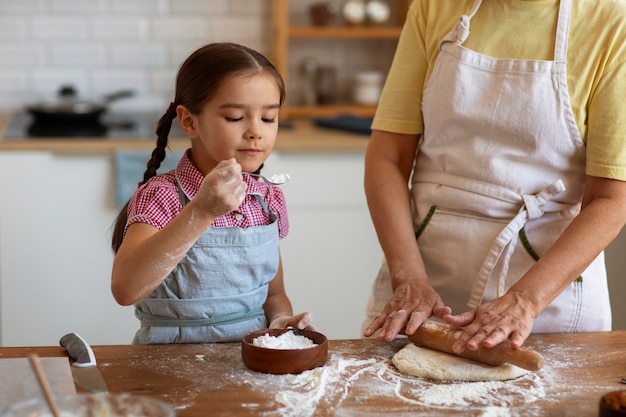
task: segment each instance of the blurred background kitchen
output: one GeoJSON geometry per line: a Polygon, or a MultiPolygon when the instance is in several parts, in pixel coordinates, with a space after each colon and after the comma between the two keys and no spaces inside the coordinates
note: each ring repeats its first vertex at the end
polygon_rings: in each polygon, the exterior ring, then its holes
{"type": "MultiPolygon", "coordinates": [[[[245,44],[271,57],[287,79],[288,95],[277,150],[266,165],[266,173],[288,172],[293,180],[284,186],[292,230],[281,246],[288,290],[296,311],[312,310],[315,324],[330,338],[358,338],[370,285],[382,258],[367,210],[362,188],[363,160],[368,128],[409,2],[405,0],[339,0],[332,2],[303,0],[0,0],[0,247],[0,346],[56,344],[61,335],[75,330],[93,344],[129,344],[138,325],[131,307],[118,307],[109,290],[111,261],[110,227],[122,201],[140,178],[121,178],[123,163],[139,155],[139,170],[153,143],[153,125],[172,99],[176,72],[182,60],[198,47],[208,42],[229,41],[245,44]],[[79,98],[105,105],[97,124],[102,133],[87,132],[33,135],[31,106],[57,100],[61,86],[71,86],[79,98]],[[106,102],[107,94],[130,90],[133,95],[106,102]]],[[[625,236],[607,251],[616,328],[626,329],[626,278],[625,236]]],[[[172,146],[174,162],[187,143],[183,138],[172,146]]]]}

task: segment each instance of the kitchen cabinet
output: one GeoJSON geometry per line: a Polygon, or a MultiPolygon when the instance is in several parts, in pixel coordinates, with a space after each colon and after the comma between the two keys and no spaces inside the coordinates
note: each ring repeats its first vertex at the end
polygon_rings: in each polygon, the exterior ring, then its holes
{"type": "Polygon", "coordinates": [[[282,172],[289,173],[292,180],[283,186],[288,208],[290,224],[290,234],[280,243],[287,291],[295,311],[309,311],[313,313],[314,325],[329,338],[359,338],[372,283],[383,258],[369,214],[363,189],[363,152],[354,151],[337,153],[300,153],[278,154],[266,164],[266,173],[282,172]]]}
{"type": "MultiPolygon", "coordinates": [[[[0,151],[0,315],[0,346],[55,345],[63,334],[74,331],[94,344],[129,344],[138,326],[131,307],[118,306],[110,293],[110,275],[113,256],[109,243],[112,224],[119,210],[114,204],[114,180],[113,159],[110,153],[81,155],[39,151],[0,151]]],[[[360,336],[360,328],[371,283],[382,258],[368,213],[362,188],[363,150],[305,152],[275,152],[266,163],[265,174],[289,173],[293,180],[283,186],[289,210],[290,234],[280,243],[287,289],[295,311],[312,311],[316,326],[330,338],[356,338],[360,336]]]]}
{"type": "MultiPolygon", "coordinates": [[[[109,242],[111,226],[119,210],[114,205],[114,182],[113,159],[110,154],[67,155],[42,151],[0,151],[0,316],[0,346],[54,345],[62,335],[75,330],[93,344],[128,344],[138,327],[132,307],[122,307],[115,302],[110,291],[110,274],[113,257],[109,242]]],[[[363,150],[321,150],[305,152],[290,150],[274,153],[266,163],[265,174],[289,173],[293,179],[283,187],[289,209],[290,233],[281,243],[286,287],[295,311],[312,311],[314,324],[331,339],[358,338],[371,285],[382,259],[382,255],[369,216],[362,187],[363,150]]],[[[626,262],[622,256],[626,235],[624,230],[606,252],[615,329],[626,329],[626,306],[620,302],[626,288],[626,262]]]]}
{"type": "MultiPolygon", "coordinates": [[[[390,20],[383,24],[372,24],[350,25],[343,20],[339,6],[338,15],[326,26],[317,26],[312,24],[309,14],[310,7],[321,2],[286,0],[275,0],[272,5],[274,39],[273,61],[287,82],[288,97],[282,117],[299,118],[345,114],[370,117],[375,113],[375,105],[359,105],[353,104],[351,93],[355,75],[361,71],[387,73],[411,0],[386,1],[391,11],[390,20]],[[303,90],[308,82],[303,65],[310,59],[321,65],[333,68],[334,74],[335,99],[332,103],[320,104],[302,104],[305,100],[303,90]]],[[[333,2],[341,7],[345,2],[333,2]]]]}
{"type": "Polygon", "coordinates": [[[117,210],[113,205],[112,164],[109,157],[94,155],[59,155],[47,152],[2,152],[0,156],[0,294],[0,342],[3,346],[57,344],[63,334],[75,331],[90,341],[107,344],[130,342],[137,325],[132,308],[119,306],[110,294],[110,275],[113,256],[109,243],[109,231],[117,210]]]}

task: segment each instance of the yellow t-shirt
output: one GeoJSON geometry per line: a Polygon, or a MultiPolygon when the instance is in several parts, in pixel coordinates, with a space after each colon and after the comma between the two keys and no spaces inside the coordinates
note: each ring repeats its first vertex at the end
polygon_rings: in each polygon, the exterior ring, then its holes
{"type": "MultiPolygon", "coordinates": [[[[571,103],[576,121],[587,150],[586,175],[626,180],[626,0],[572,0],[572,6],[567,57],[567,79],[571,103]]],[[[414,0],[407,17],[373,123],[373,129],[408,134],[423,134],[423,121],[421,113],[422,93],[432,70],[438,53],[439,42],[455,25],[461,14],[469,14],[475,0],[414,0]]],[[[494,58],[553,60],[559,0],[483,0],[481,7],[471,20],[470,34],[463,46],[494,58]]]]}

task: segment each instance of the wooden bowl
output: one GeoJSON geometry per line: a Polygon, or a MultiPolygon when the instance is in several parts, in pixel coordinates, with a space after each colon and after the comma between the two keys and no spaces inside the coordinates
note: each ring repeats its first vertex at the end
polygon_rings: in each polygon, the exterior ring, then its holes
{"type": "Polygon", "coordinates": [[[253,344],[253,340],[258,337],[267,334],[276,337],[284,333],[294,331],[290,329],[268,329],[259,331],[252,332],[245,336],[242,341],[242,358],[245,365],[249,368],[256,371],[273,374],[295,374],[322,366],[327,362],[328,352],[327,338],[323,334],[306,330],[296,330],[297,334],[304,336],[312,340],[316,345],[312,347],[300,349],[275,349],[256,346],[253,344]]]}
{"type": "Polygon", "coordinates": [[[603,395],[600,401],[599,408],[599,417],[626,417],[626,390],[620,390],[607,393],[603,395]]]}

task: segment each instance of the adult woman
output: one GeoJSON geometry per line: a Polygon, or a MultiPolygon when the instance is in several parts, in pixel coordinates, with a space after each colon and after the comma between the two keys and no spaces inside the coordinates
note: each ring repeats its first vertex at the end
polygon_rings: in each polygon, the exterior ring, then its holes
{"type": "Polygon", "coordinates": [[[370,324],[363,334],[390,340],[402,331],[410,335],[427,318],[434,315],[464,329],[454,349],[489,347],[506,341],[519,348],[531,332],[608,330],[611,318],[602,251],[612,241],[626,221],[626,112],[620,97],[626,86],[626,3],[618,1],[586,0],[483,1],[479,0],[417,0],[412,4],[376,115],[366,157],[365,184],[369,207],[386,260],[376,281],[368,309],[370,324]],[[406,187],[412,170],[411,191],[406,187]]]}

